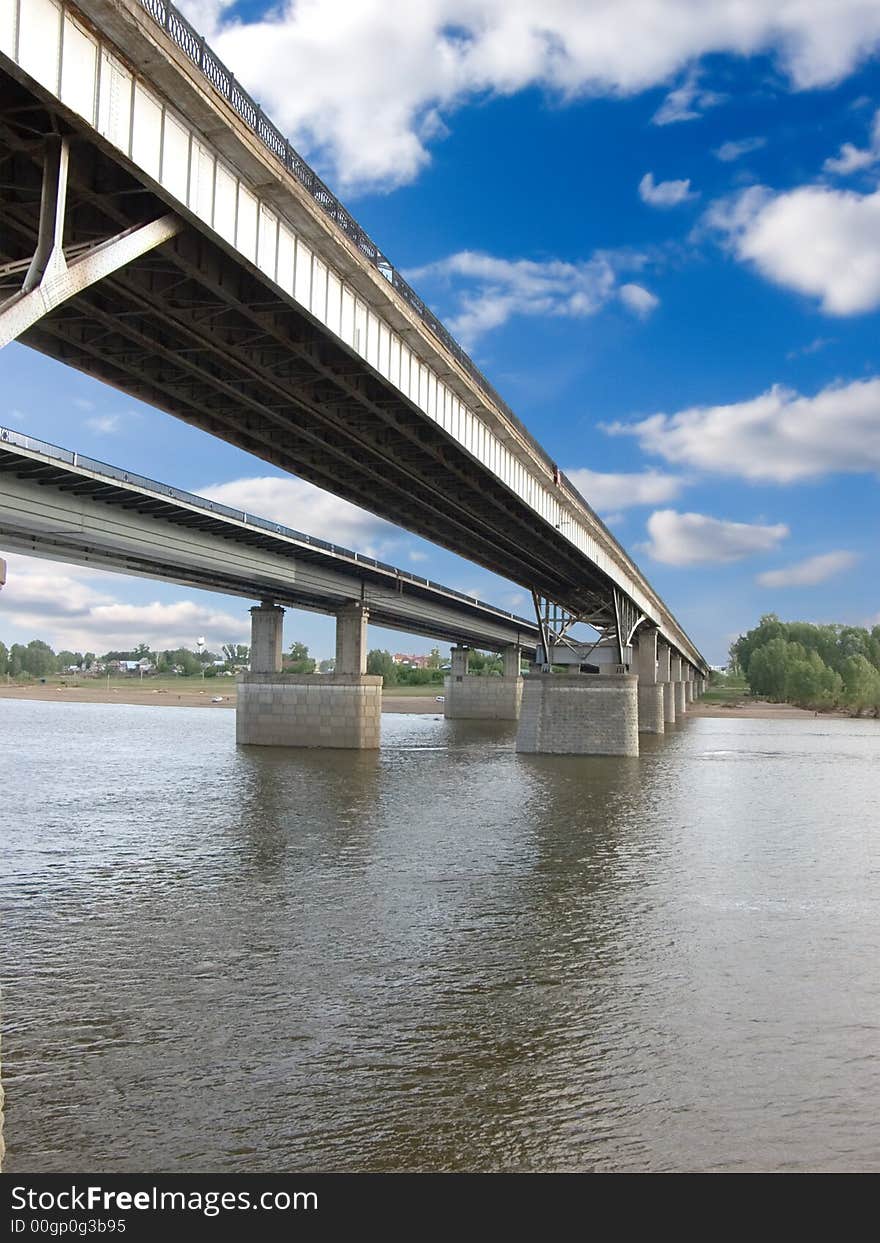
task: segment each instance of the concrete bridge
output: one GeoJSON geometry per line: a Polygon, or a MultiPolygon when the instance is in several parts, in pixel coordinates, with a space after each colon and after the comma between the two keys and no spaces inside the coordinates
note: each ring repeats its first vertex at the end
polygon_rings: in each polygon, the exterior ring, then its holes
{"type": "Polygon", "coordinates": [[[534,596],[539,664],[526,683],[520,745],[534,750],[635,750],[633,720],[663,725],[660,706],[667,654],[670,681],[691,685],[709,671],[704,658],[627,553],[392,265],[171,4],[157,0],[5,0],[0,17],[0,159],[5,190],[1,207],[0,344],[16,338],[524,585],[534,596]],[[605,676],[578,672],[593,662],[571,634],[580,621],[592,626],[617,657],[605,676]],[[560,661],[573,667],[564,678],[549,672],[560,661]]]}

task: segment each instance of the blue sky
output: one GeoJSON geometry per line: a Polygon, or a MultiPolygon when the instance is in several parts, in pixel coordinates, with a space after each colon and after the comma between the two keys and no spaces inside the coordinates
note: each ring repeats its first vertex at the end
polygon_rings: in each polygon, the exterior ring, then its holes
{"type": "MultiPolygon", "coordinates": [[[[303,0],[292,6],[194,0],[182,7],[462,341],[495,386],[611,526],[711,662],[723,662],[731,638],[769,611],[808,620],[880,624],[877,506],[880,465],[880,143],[879,14],[846,0],[833,7],[796,3],[772,26],[763,0],[701,6],[678,0],[631,5],[429,0],[402,17],[375,1],[303,0]]],[[[183,487],[214,494],[525,613],[525,592],[433,546],[280,477],[265,464],[25,349],[11,345],[0,359],[5,420],[10,426],[183,487]]],[[[8,643],[40,635],[57,646],[175,645],[205,632],[214,643],[246,639],[247,602],[12,557],[9,587],[0,596],[0,637],[8,643]]],[[[285,631],[324,657],[334,645],[330,620],[291,612],[285,631]]],[[[370,645],[422,652],[431,643],[374,630],[370,645]]]]}

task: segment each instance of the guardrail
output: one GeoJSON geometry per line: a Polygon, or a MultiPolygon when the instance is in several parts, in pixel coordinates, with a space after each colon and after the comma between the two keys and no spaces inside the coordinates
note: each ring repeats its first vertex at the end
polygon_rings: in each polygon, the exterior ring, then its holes
{"type": "Polygon", "coordinates": [[[263,143],[300,182],[318,204],[407,303],[492,401],[528,436],[525,428],[444,325],[432,312],[338,199],[274,124],[178,9],[168,0],[139,0],[142,6],[165,31],[178,48],[193,62],[263,143]]]}
{"type": "Polygon", "coordinates": [[[110,482],[130,484],[152,494],[179,501],[218,517],[231,519],[249,527],[293,540],[323,552],[351,560],[359,565],[393,574],[398,579],[435,590],[479,608],[500,618],[513,621],[531,630],[535,629],[534,623],[443,585],[346,548],[246,512],[97,460],[74,451],[68,450],[38,438],[0,427],[0,453],[7,446],[33,452],[75,468],[81,468],[110,482]]]}

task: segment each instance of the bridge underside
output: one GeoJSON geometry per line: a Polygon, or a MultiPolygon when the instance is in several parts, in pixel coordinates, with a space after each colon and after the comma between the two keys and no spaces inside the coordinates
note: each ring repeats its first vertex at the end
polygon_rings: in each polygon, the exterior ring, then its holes
{"type": "MultiPolygon", "coordinates": [[[[188,226],[178,236],[81,292],[43,318],[20,338],[22,342],[338,495],[533,590],[607,633],[619,629],[613,583],[499,480],[492,478],[462,447],[300,307],[286,299],[240,257],[188,226]]],[[[169,204],[125,167],[123,157],[74,125],[59,104],[13,76],[14,68],[0,56],[0,179],[4,187],[0,214],[0,300],[17,290],[37,244],[46,134],[71,135],[64,244],[68,259],[108,237],[166,215],[169,204]]]]}

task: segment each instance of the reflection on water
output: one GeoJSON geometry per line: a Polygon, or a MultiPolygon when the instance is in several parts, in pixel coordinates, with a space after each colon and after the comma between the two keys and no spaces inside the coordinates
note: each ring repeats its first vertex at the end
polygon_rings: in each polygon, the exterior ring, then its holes
{"type": "Polygon", "coordinates": [[[0,774],[8,1171],[880,1169],[880,1015],[877,800],[880,729],[876,722],[690,720],[669,737],[646,740],[640,760],[517,756],[509,726],[386,715],[380,753],[235,750],[233,715],[188,710],[2,701],[0,774]]]}

